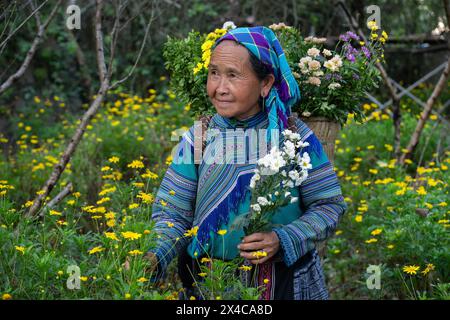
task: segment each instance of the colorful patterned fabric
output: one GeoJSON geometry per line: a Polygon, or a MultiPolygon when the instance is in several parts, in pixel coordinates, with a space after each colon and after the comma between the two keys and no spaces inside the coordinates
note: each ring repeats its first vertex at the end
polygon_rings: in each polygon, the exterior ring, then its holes
{"type": "MultiPolygon", "coordinates": [[[[227,140],[224,130],[240,128],[244,135],[250,129],[261,129],[269,127],[269,120],[266,112],[261,112],[243,121],[234,121],[216,114],[211,118],[209,129],[217,129],[220,133],[207,141],[203,162],[199,165],[194,164],[194,125],[184,135],[176,150],[173,160],[164,177],[157,193],[153,207],[153,218],[156,222],[155,230],[160,236],[157,247],[151,250],[157,255],[160,262],[160,270],[164,270],[177,253],[189,244],[188,251],[192,257],[200,257],[206,254],[213,257],[227,260],[235,258],[238,254],[237,245],[241,240],[244,233],[241,229],[231,230],[231,225],[237,217],[249,211],[250,203],[249,181],[257,164],[253,163],[237,164],[217,164],[209,161],[213,154],[214,142],[221,138],[227,140]],[[196,237],[185,237],[183,233],[195,226],[199,226],[196,237]],[[216,234],[221,228],[229,231],[224,236],[216,234]]],[[[288,268],[314,248],[317,241],[323,240],[331,235],[346,208],[337,177],[317,137],[301,120],[297,119],[297,128],[302,140],[311,144],[304,150],[310,154],[312,167],[309,171],[309,176],[300,186],[291,190],[292,194],[299,197],[299,202],[291,204],[279,209],[273,217],[274,229],[280,240],[282,261],[288,268]]],[[[236,157],[244,155],[243,146],[238,143],[235,147],[236,157]]]]}
{"type": "MultiPolygon", "coordinates": [[[[225,40],[231,40],[241,44],[257,57],[263,63],[268,66],[274,75],[276,80],[274,85],[265,100],[266,111],[269,117],[269,124],[268,129],[278,129],[282,130],[288,127],[287,119],[291,114],[291,107],[300,100],[300,91],[297,83],[292,73],[282,48],[276,36],[272,30],[266,27],[259,26],[248,28],[242,27],[229,30],[226,34],[217,40],[213,48],[221,42],[225,40]]],[[[268,139],[270,142],[270,135],[268,139]]]]}

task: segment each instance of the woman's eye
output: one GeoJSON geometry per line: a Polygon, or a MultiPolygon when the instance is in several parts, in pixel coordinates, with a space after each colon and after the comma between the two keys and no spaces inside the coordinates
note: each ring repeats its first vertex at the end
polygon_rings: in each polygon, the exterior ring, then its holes
{"type": "Polygon", "coordinates": [[[228,75],[232,78],[236,77],[236,74],[232,73],[231,73],[228,75]]]}

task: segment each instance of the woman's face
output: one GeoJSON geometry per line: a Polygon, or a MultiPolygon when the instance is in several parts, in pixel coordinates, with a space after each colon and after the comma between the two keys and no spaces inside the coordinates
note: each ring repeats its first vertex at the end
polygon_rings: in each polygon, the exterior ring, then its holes
{"type": "Polygon", "coordinates": [[[249,53],[246,48],[233,41],[228,40],[224,40],[213,51],[208,69],[207,90],[208,95],[218,114],[224,117],[230,118],[245,119],[259,112],[260,108],[258,104],[259,97],[267,95],[274,80],[273,75],[262,81],[258,79],[251,66],[249,53]]]}

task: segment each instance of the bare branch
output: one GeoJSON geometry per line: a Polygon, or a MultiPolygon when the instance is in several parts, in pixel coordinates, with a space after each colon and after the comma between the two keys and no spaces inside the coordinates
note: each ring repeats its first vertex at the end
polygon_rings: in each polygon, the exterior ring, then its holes
{"type": "MultiPolygon", "coordinates": [[[[44,1],[39,7],[34,10],[33,11],[20,25],[0,44],[0,48],[4,46],[15,33],[19,30],[20,30],[23,25],[32,17],[39,12],[39,11],[49,0],[44,1]]],[[[60,6],[59,5],[58,3],[56,7],[60,6]]]]}
{"type": "Polygon", "coordinates": [[[72,183],[70,183],[65,186],[65,188],[56,196],[50,201],[48,203],[43,209],[43,211],[46,209],[51,209],[55,206],[61,201],[68,195],[73,192],[73,187],[72,183]]]}
{"type": "Polygon", "coordinates": [[[101,30],[101,25],[103,1],[97,0],[97,8],[95,18],[95,27],[96,43],[98,70],[99,75],[100,83],[104,83],[107,73],[105,61],[103,43],[103,34],[101,30]]]}
{"type": "Polygon", "coordinates": [[[154,19],[154,11],[152,8],[152,13],[150,18],[147,24],[145,33],[144,38],[142,42],[140,50],[133,66],[130,71],[125,77],[120,80],[116,81],[113,85],[110,86],[110,89],[112,89],[124,82],[132,75],[142,55],[144,47],[145,47],[146,41],[149,33],[150,27],[154,19]]]}
{"type": "Polygon", "coordinates": [[[25,59],[19,69],[12,75],[2,84],[0,86],[0,94],[7,90],[13,83],[23,75],[30,64],[33,58],[38,46],[41,42],[46,29],[53,18],[62,1],[63,0],[58,0],[50,15],[47,19],[44,24],[39,26],[38,32],[27,54],[25,59]]]}
{"type": "Polygon", "coordinates": [[[48,196],[60,178],[83,136],[87,126],[100,107],[109,87],[109,79],[106,73],[105,59],[104,55],[102,27],[101,23],[103,2],[102,0],[96,0],[97,6],[96,5],[95,26],[96,37],[97,59],[97,63],[101,72],[100,74],[103,78],[98,91],[96,97],[82,118],[75,132],[58,163],[54,167],[50,177],[46,182],[42,190],[43,191],[34,201],[26,215],[28,217],[33,217],[41,207],[44,199],[48,196]],[[105,66],[104,70],[101,69],[105,66]]]}
{"type": "Polygon", "coordinates": [[[447,86],[447,81],[449,77],[450,69],[450,58],[449,56],[446,67],[442,74],[431,95],[427,101],[425,108],[422,112],[417,124],[414,132],[411,137],[411,138],[407,147],[407,153],[403,153],[400,159],[400,164],[403,165],[406,159],[410,158],[418,143],[422,132],[426,122],[438,97],[441,93],[447,86]]]}

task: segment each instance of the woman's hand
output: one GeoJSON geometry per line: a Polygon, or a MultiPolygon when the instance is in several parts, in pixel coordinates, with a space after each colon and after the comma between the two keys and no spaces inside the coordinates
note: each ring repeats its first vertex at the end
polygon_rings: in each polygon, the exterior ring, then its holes
{"type": "Polygon", "coordinates": [[[279,239],[276,233],[274,231],[267,233],[255,233],[250,235],[243,238],[242,243],[237,246],[240,251],[240,255],[250,261],[250,263],[255,264],[264,263],[270,259],[278,252],[280,245],[279,239]],[[267,253],[267,255],[263,254],[261,252],[267,253]]]}

